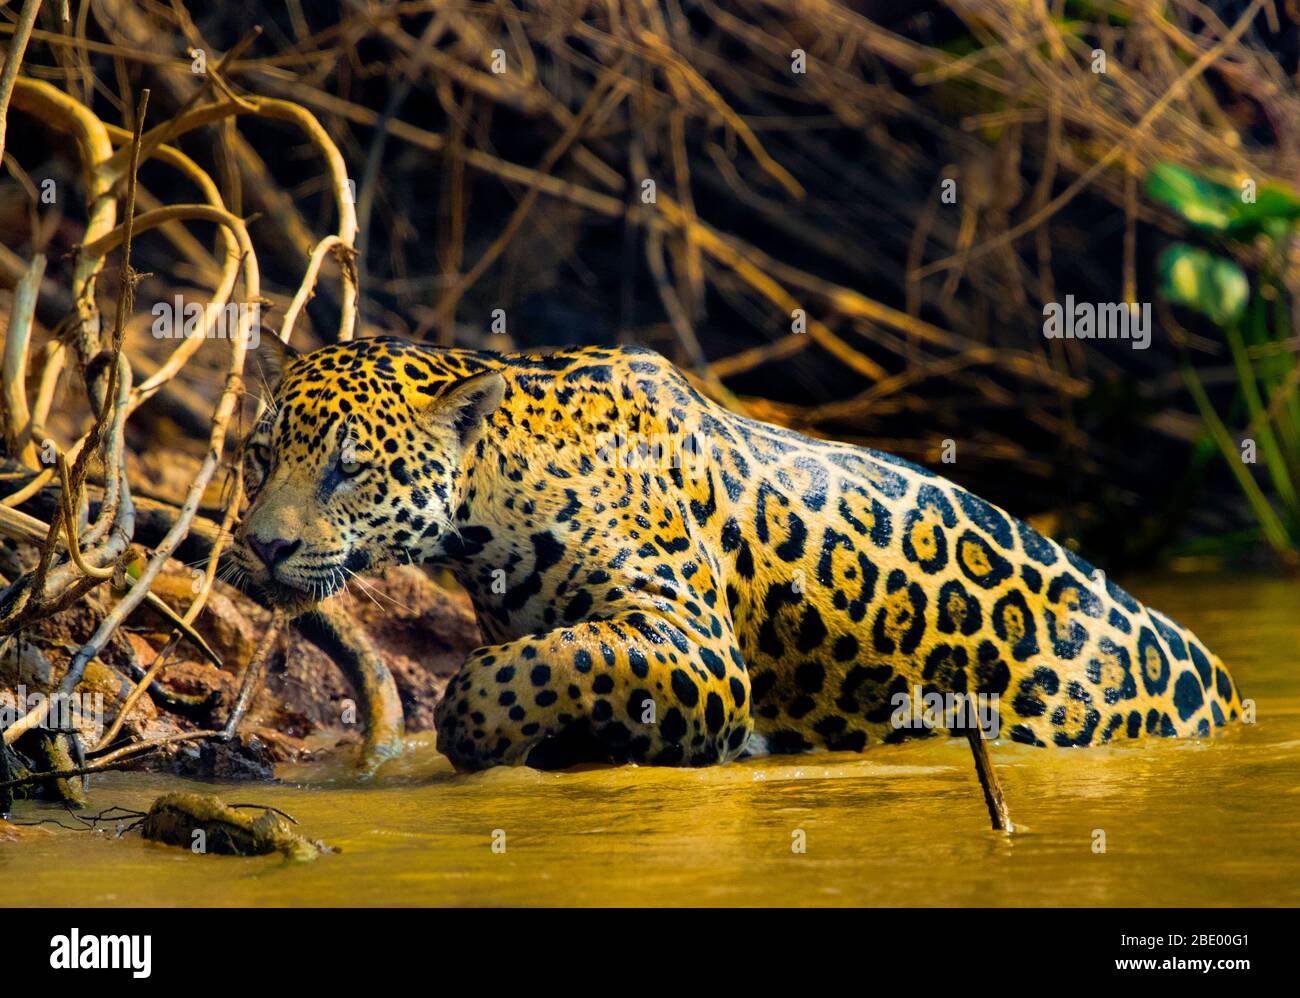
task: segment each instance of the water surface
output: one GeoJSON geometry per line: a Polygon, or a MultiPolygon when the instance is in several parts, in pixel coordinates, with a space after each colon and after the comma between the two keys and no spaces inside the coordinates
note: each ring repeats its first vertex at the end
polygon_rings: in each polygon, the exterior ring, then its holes
{"type": "MultiPolygon", "coordinates": [[[[143,809],[161,792],[185,788],[215,792],[231,803],[264,802],[294,814],[303,831],[343,850],[310,863],[208,856],[111,834],[62,831],[0,846],[0,903],[8,905],[760,905],[1300,905],[1300,583],[1292,580],[1167,577],[1130,581],[1131,591],[1192,628],[1229,664],[1244,696],[1257,702],[1258,723],[1206,741],[1155,740],[1078,750],[1043,750],[1000,742],[992,749],[1019,832],[1009,838],[990,831],[966,744],[948,739],[872,748],[865,753],[766,758],[699,771],[625,767],[563,773],[497,770],[469,777],[453,775],[426,735],[370,785],[346,781],[329,765],[284,772],[282,784],[200,784],[152,774],[107,774],[91,785],[91,811],[116,805],[143,809]]],[[[59,814],[50,806],[18,802],[15,818],[30,820],[59,814]]]]}

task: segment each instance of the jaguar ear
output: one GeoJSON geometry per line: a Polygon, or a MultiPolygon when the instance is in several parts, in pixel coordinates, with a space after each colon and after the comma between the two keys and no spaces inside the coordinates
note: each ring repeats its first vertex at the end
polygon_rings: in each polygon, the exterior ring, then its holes
{"type": "Polygon", "coordinates": [[[462,447],[468,447],[477,441],[484,431],[484,420],[501,405],[505,391],[505,381],[497,371],[485,371],[452,383],[422,411],[422,421],[427,429],[453,432],[462,447]]]}
{"type": "Polygon", "coordinates": [[[252,354],[255,367],[252,389],[268,404],[283,379],[285,370],[300,354],[276,335],[268,331],[268,335],[260,336],[257,348],[252,354]]]}

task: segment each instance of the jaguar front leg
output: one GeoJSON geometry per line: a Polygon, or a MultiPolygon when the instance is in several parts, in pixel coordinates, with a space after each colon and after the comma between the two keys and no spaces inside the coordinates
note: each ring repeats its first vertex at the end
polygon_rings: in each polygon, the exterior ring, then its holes
{"type": "Polygon", "coordinates": [[[752,729],[748,677],[729,633],[710,641],[662,616],[636,611],[599,621],[591,621],[475,650],[450,684],[436,713],[438,749],[460,770],[476,770],[496,765],[527,764],[549,769],[595,758],[677,766],[699,766],[730,760],[741,752],[752,729]]]}

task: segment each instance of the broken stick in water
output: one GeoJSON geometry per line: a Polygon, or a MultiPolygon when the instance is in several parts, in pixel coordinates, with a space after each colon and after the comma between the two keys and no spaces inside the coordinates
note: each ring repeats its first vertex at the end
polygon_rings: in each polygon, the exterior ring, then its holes
{"type": "MultiPolygon", "coordinates": [[[[981,726],[977,723],[965,725],[964,731],[972,752],[977,773],[994,830],[1010,833],[1014,831],[1004,795],[996,774],[981,726]]],[[[972,711],[971,717],[979,716],[972,711]]]]}

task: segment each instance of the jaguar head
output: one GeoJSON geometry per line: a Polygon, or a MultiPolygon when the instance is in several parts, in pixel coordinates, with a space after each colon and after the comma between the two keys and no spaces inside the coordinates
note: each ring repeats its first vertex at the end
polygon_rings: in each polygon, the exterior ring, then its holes
{"type": "Polygon", "coordinates": [[[450,363],[435,350],[399,340],[371,339],[331,345],[300,356],[273,336],[264,336],[254,358],[253,371],[265,407],[243,449],[243,473],[249,505],[236,533],[230,556],[240,582],[250,581],[274,603],[294,613],[303,612],[346,586],[351,576],[390,564],[426,561],[438,554],[460,500],[466,455],[484,432],[486,422],[501,403],[506,388],[501,375],[492,369],[468,370],[462,357],[450,363]]]}

